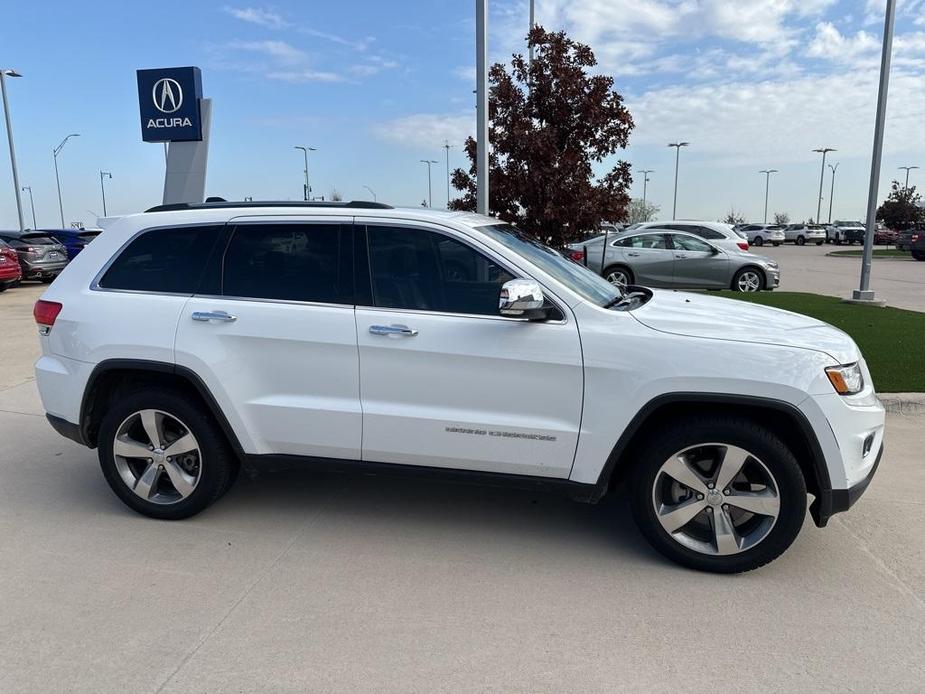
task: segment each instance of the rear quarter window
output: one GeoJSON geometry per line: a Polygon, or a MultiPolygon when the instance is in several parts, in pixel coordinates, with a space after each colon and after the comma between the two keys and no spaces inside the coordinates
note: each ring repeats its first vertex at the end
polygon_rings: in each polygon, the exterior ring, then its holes
{"type": "Polygon", "coordinates": [[[197,290],[202,276],[222,227],[220,224],[199,226],[149,230],[136,237],[123,249],[105,272],[99,282],[101,288],[166,293],[194,294],[197,290]]]}

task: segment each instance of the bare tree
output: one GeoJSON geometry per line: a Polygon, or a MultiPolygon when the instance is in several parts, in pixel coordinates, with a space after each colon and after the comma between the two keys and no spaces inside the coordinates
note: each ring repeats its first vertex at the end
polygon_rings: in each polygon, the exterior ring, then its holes
{"type": "Polygon", "coordinates": [[[742,213],[738,211],[733,207],[731,206],[730,211],[722,221],[727,224],[732,224],[732,225],[745,223],[746,219],[742,213]]]}
{"type": "Polygon", "coordinates": [[[332,189],[330,196],[330,200],[333,201],[338,202],[343,200],[343,194],[335,188],[332,189]]]}
{"type": "Polygon", "coordinates": [[[789,213],[785,212],[776,212],[774,215],[774,223],[779,225],[790,224],[790,217],[789,213]]]}
{"type": "Polygon", "coordinates": [[[652,221],[660,210],[660,206],[653,203],[639,199],[632,199],[627,206],[626,217],[626,221],[630,224],[652,221]]]}

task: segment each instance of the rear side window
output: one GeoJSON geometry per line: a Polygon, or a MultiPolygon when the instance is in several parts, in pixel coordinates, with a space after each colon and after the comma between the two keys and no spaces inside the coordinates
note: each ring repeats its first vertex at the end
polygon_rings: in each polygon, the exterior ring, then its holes
{"type": "Polygon", "coordinates": [[[119,255],[100,280],[99,286],[103,288],[185,294],[195,293],[215,242],[222,227],[218,225],[149,230],[135,238],[119,255]]]}
{"type": "Polygon", "coordinates": [[[624,238],[614,242],[613,246],[647,249],[666,249],[667,245],[664,234],[643,234],[624,238]]]}
{"type": "Polygon", "coordinates": [[[352,249],[348,226],[330,224],[266,224],[244,225],[236,227],[226,252],[224,261],[222,293],[227,296],[325,303],[353,304],[352,249]]]}

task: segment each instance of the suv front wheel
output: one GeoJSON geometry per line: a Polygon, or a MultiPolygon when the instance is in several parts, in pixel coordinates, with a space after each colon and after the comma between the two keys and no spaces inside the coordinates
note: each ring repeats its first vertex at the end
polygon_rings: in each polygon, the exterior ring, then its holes
{"type": "Polygon", "coordinates": [[[99,430],[98,453],[103,474],[116,495],[133,510],[154,518],[172,520],[187,518],[205,509],[225,493],[235,480],[238,464],[221,431],[210,414],[173,391],[157,389],[136,392],[118,401],[103,417],[99,430]]]}
{"type": "Polygon", "coordinates": [[[801,470],[792,453],[777,436],[750,419],[718,416],[686,420],[671,432],[661,432],[644,443],[634,463],[631,500],[635,519],[641,531],[655,548],[670,559],[690,568],[722,573],[734,573],[752,570],[773,560],[789,547],[800,531],[806,512],[806,486],[801,470]]]}

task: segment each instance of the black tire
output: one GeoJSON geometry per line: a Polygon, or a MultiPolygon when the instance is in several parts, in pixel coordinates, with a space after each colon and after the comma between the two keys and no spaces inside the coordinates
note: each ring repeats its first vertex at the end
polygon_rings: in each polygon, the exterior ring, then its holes
{"type": "Polygon", "coordinates": [[[634,518],[641,532],[656,550],[668,558],[688,568],[719,573],[740,573],[758,568],[775,559],[791,545],[800,531],[806,515],[807,491],[803,474],[793,454],[777,436],[750,418],[736,416],[701,416],[674,423],[671,429],[663,428],[648,438],[635,453],[631,478],[631,502],[634,518]],[[653,495],[662,464],[676,453],[690,447],[708,443],[717,443],[740,447],[754,454],[772,474],[777,487],[780,505],[776,520],[766,536],[751,548],[729,555],[707,554],[682,544],[664,529],[656,516],[653,495]]]}
{"type": "Polygon", "coordinates": [[[627,279],[627,285],[635,284],[635,278],[634,274],[630,268],[624,265],[611,265],[606,268],[602,275],[606,280],[613,272],[618,271],[624,273],[627,279]]]}
{"type": "Polygon", "coordinates": [[[796,239],[796,245],[801,246],[805,245],[806,241],[804,236],[803,235],[799,235],[796,239]]]}
{"type": "Polygon", "coordinates": [[[151,388],[133,393],[121,399],[104,414],[100,427],[98,441],[98,455],[102,471],[110,487],[125,504],[139,513],[154,518],[168,520],[185,519],[202,511],[220,498],[236,479],[239,463],[220,428],[210,413],[190,399],[170,390],[151,388]],[[195,487],[187,497],[174,503],[160,504],[143,499],[131,490],[118,472],[113,451],[113,443],[119,426],[132,414],[147,409],[160,410],[182,421],[197,440],[202,453],[200,477],[195,487]]]}
{"type": "Polygon", "coordinates": [[[777,247],[781,245],[781,242],[772,242],[772,245],[775,247],[777,247]]]}
{"type": "Polygon", "coordinates": [[[763,271],[760,268],[752,266],[748,266],[742,268],[735,273],[730,288],[734,291],[746,291],[739,288],[739,281],[742,275],[748,272],[753,272],[757,274],[760,280],[760,286],[754,291],[761,291],[767,288],[766,278],[763,271]]]}
{"type": "Polygon", "coordinates": [[[834,241],[835,245],[841,245],[842,243],[841,237],[840,237],[839,233],[836,233],[834,237],[834,241]]]}
{"type": "Polygon", "coordinates": [[[825,242],[821,240],[819,241],[817,241],[816,244],[818,246],[822,246],[825,242]]]}
{"type": "Polygon", "coordinates": [[[917,261],[925,261],[925,252],[921,251],[912,251],[911,253],[913,258],[917,261]]]}
{"type": "Polygon", "coordinates": [[[0,283],[0,293],[4,292],[12,285],[8,285],[4,283],[0,283]]]}
{"type": "Polygon", "coordinates": [[[764,241],[763,237],[759,236],[756,236],[753,241],[752,244],[756,246],[760,247],[764,245],[764,241]]]}

